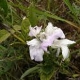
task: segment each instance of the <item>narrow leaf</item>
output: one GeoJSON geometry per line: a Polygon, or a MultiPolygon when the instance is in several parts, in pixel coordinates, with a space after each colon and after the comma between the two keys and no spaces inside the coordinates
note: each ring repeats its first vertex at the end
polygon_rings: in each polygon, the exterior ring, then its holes
{"type": "Polygon", "coordinates": [[[31,73],[33,73],[33,72],[38,70],[40,68],[38,66],[34,66],[36,67],[31,68],[24,72],[22,76],[21,77],[22,80],[23,78],[31,73]]]}
{"type": "Polygon", "coordinates": [[[77,26],[72,22],[62,18],[58,16],[47,11],[40,11],[36,9],[35,10],[37,14],[38,12],[38,14],[46,16],[51,18],[65,22],[71,25],[77,29],[80,30],[80,28],[77,26]]]}
{"type": "Polygon", "coordinates": [[[74,15],[75,13],[75,12],[69,0],[63,0],[70,10],[74,15]]]}

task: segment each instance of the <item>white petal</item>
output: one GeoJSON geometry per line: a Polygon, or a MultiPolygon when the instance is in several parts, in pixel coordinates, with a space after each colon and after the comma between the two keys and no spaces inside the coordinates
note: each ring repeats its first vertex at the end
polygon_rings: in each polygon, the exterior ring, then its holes
{"type": "Polygon", "coordinates": [[[45,30],[46,34],[52,35],[50,34],[52,34],[54,30],[53,26],[51,22],[49,22],[45,30]]]}
{"type": "Polygon", "coordinates": [[[29,36],[35,36],[36,38],[36,35],[40,33],[42,26],[40,27],[37,26],[33,27],[30,26],[30,29],[29,36]]]}
{"type": "Polygon", "coordinates": [[[41,44],[42,49],[47,50],[48,45],[49,46],[53,46],[51,45],[55,46],[54,45],[53,43],[56,38],[53,33],[52,35],[45,37],[47,38],[43,40],[41,44]]]}
{"type": "Polygon", "coordinates": [[[40,48],[35,47],[31,46],[29,47],[30,51],[30,54],[31,60],[39,61],[43,61],[43,57],[44,51],[40,48]]]}
{"type": "Polygon", "coordinates": [[[64,60],[69,57],[69,50],[67,46],[61,46],[62,52],[62,53],[64,60]]]}
{"type": "Polygon", "coordinates": [[[60,28],[58,28],[52,33],[56,35],[54,36],[57,38],[65,38],[65,34],[63,32],[60,28]]]}
{"type": "Polygon", "coordinates": [[[35,61],[43,61],[43,57],[44,51],[42,49],[38,49],[37,51],[37,55],[35,57],[35,61]]]}
{"type": "Polygon", "coordinates": [[[35,55],[37,55],[36,50],[37,49],[32,46],[29,47],[29,48],[31,60],[34,60],[35,55]]]}
{"type": "Polygon", "coordinates": [[[62,39],[61,41],[60,39],[60,44],[64,45],[73,44],[76,42],[74,41],[72,41],[68,39],[62,39]]]}
{"type": "Polygon", "coordinates": [[[32,39],[31,41],[27,41],[27,45],[36,46],[40,46],[40,41],[36,39],[32,39]]]}
{"type": "Polygon", "coordinates": [[[47,47],[52,45],[53,43],[53,46],[57,46],[55,47],[59,46],[57,47],[61,46],[60,43],[61,45],[60,40],[55,40],[60,37],[61,38],[65,38],[65,36],[61,29],[58,29],[54,31],[51,35],[47,35],[45,39],[44,38],[42,43],[41,44],[42,47],[45,47],[43,46],[47,47]]]}
{"type": "Polygon", "coordinates": [[[45,30],[46,34],[46,35],[50,35],[55,34],[55,37],[57,38],[61,37],[59,38],[65,38],[65,36],[63,32],[60,28],[56,27],[53,26],[51,22],[49,22],[48,25],[45,30]]]}
{"type": "Polygon", "coordinates": [[[29,30],[30,28],[29,36],[34,36],[34,31],[32,27],[30,25],[29,30]]]}
{"type": "Polygon", "coordinates": [[[51,47],[53,48],[57,47],[55,48],[63,46],[68,46],[70,44],[74,44],[75,42],[76,41],[72,41],[67,39],[58,40],[56,39],[53,43],[51,47]]]}

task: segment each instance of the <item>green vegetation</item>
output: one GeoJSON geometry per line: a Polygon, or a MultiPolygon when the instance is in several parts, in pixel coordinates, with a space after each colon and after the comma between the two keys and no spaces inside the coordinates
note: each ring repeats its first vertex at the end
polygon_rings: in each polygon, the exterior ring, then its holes
{"type": "Polygon", "coordinates": [[[0,3],[0,80],[79,80],[80,78],[80,0],[1,0],[0,3]],[[53,26],[57,26],[63,30],[67,38],[74,40],[76,43],[70,46],[69,45],[70,51],[70,56],[67,60],[63,61],[62,59],[62,55],[61,55],[58,57],[55,56],[56,50],[50,48],[50,54],[45,54],[44,56],[44,60],[41,62],[37,62],[30,59],[29,50],[29,48],[26,42],[27,41],[28,41],[32,38],[28,36],[29,31],[29,27],[30,25],[34,27],[34,26],[38,25],[41,26],[42,24],[44,29],[48,22],[51,22],[55,25],[53,26]]]}

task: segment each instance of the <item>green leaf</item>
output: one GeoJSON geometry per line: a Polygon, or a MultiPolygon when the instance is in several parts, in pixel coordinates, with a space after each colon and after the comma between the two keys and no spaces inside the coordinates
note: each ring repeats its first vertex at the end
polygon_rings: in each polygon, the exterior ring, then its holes
{"type": "Polygon", "coordinates": [[[13,66],[12,62],[7,60],[8,61],[0,61],[0,75],[5,74],[11,67],[12,69],[12,64],[13,66]],[[6,67],[5,68],[5,66],[6,66],[6,67]]]}
{"type": "Polygon", "coordinates": [[[24,36],[25,42],[26,40],[28,35],[30,23],[28,19],[29,18],[24,18],[26,19],[23,19],[21,26],[22,35],[24,36]]]}
{"type": "Polygon", "coordinates": [[[70,1],[71,0],[63,0],[66,5],[67,5],[69,9],[72,14],[69,15],[74,19],[74,20],[80,24],[80,21],[78,17],[76,12],[78,12],[78,10],[74,7],[75,6],[71,4],[70,1]]]}
{"type": "Polygon", "coordinates": [[[63,0],[70,10],[71,11],[74,13],[75,13],[71,4],[69,0],[63,0]]]}
{"type": "Polygon", "coordinates": [[[55,56],[55,51],[51,51],[49,48],[49,50],[51,54],[45,54],[44,57],[44,61],[43,65],[40,69],[40,80],[50,80],[53,76],[54,78],[54,75],[57,71],[58,67],[59,69],[59,64],[57,64],[58,60],[57,62],[55,56]]]}
{"type": "Polygon", "coordinates": [[[0,30],[0,44],[3,40],[4,42],[10,35],[10,33],[3,29],[4,30],[0,30]]]}
{"type": "Polygon", "coordinates": [[[6,16],[8,12],[8,7],[7,0],[0,0],[0,6],[3,10],[4,12],[5,17],[6,16]]]}
{"type": "Polygon", "coordinates": [[[29,20],[32,26],[38,25],[37,24],[38,20],[37,15],[35,11],[35,7],[33,3],[29,6],[29,7],[28,11],[29,9],[28,16],[29,20]]]}
{"type": "Polygon", "coordinates": [[[40,80],[50,80],[54,74],[56,70],[55,68],[56,67],[51,64],[52,63],[47,64],[46,62],[45,66],[44,64],[42,68],[40,68],[40,80]]]}
{"type": "Polygon", "coordinates": [[[1,45],[0,46],[0,51],[3,51],[7,49],[1,45]]]}
{"type": "Polygon", "coordinates": [[[35,9],[35,12],[38,14],[46,16],[51,18],[65,22],[71,25],[77,29],[79,29],[80,31],[80,28],[73,23],[69,21],[58,16],[54,14],[47,11],[41,11],[37,9],[35,9]]]}
{"type": "Polygon", "coordinates": [[[17,25],[15,25],[14,24],[13,29],[17,31],[20,30],[21,30],[21,26],[17,25]]]}
{"type": "MultiPolygon", "coordinates": [[[[49,69],[48,68],[46,72],[44,69],[41,69],[40,72],[40,80],[49,80],[53,77],[51,76],[55,76],[54,75],[56,71],[57,70],[53,67],[52,66],[52,70],[51,67],[48,67],[49,69]],[[48,71],[50,70],[51,68],[51,71],[48,71]]],[[[46,70],[46,66],[45,68],[46,70]]]]}
{"type": "Polygon", "coordinates": [[[0,45],[0,59],[4,56],[4,52],[7,50],[4,46],[0,45]]]}
{"type": "Polygon", "coordinates": [[[26,76],[34,72],[35,71],[36,71],[41,67],[36,66],[32,68],[31,68],[24,72],[22,76],[21,75],[21,79],[22,79],[26,76]]]}
{"type": "Polygon", "coordinates": [[[21,30],[21,27],[17,25],[15,25],[14,24],[13,29],[9,29],[9,31],[12,33],[10,33],[4,29],[2,30],[0,30],[0,43],[4,41],[12,34],[13,34],[19,30],[21,30]]]}
{"type": "Polygon", "coordinates": [[[69,0],[63,0],[68,7],[70,11],[74,14],[75,17],[76,15],[76,10],[72,4],[71,4],[69,0]]]}

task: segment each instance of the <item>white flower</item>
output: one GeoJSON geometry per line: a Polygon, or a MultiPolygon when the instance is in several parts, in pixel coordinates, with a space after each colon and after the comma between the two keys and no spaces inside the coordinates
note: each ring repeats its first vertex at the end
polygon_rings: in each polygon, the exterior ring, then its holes
{"type": "Polygon", "coordinates": [[[70,44],[74,44],[75,42],[76,41],[72,41],[67,39],[63,39],[61,40],[55,40],[52,45],[51,47],[54,48],[58,48],[57,56],[58,56],[60,52],[60,47],[62,51],[62,53],[64,60],[69,57],[69,52],[68,45],[70,44]]]}
{"type": "Polygon", "coordinates": [[[54,40],[58,38],[65,38],[65,36],[63,32],[60,28],[56,27],[53,26],[52,23],[49,22],[47,27],[46,27],[45,31],[43,35],[46,37],[42,39],[43,42],[41,44],[42,48],[46,49],[47,50],[46,48],[49,46],[51,46],[54,40]]]}
{"type": "Polygon", "coordinates": [[[68,46],[70,44],[72,44],[76,42],[67,39],[63,39],[65,38],[65,34],[63,32],[60,28],[56,27],[53,26],[52,23],[49,22],[47,27],[45,28],[44,32],[42,31],[41,30],[42,27],[37,27],[39,26],[31,27],[30,25],[30,29],[29,36],[33,36],[37,38],[30,40],[32,41],[27,41],[27,45],[29,45],[29,48],[31,60],[39,61],[43,61],[44,50],[45,51],[48,53],[49,51],[48,52],[47,47],[51,46],[53,48],[57,48],[57,56],[58,56],[60,52],[60,48],[62,50],[62,54],[65,61],[66,57],[67,59],[69,55],[69,51],[68,46]],[[58,40],[58,38],[61,38],[61,40],[58,40]]]}
{"type": "Polygon", "coordinates": [[[39,61],[43,61],[43,56],[44,52],[42,48],[40,46],[41,42],[39,40],[35,39],[34,39],[30,41],[27,41],[27,43],[29,46],[30,54],[31,60],[39,61]]]}
{"type": "Polygon", "coordinates": [[[53,35],[57,38],[65,38],[65,35],[61,29],[57,27],[54,27],[50,21],[48,24],[48,25],[45,30],[46,35],[49,36],[55,34],[53,35]]]}
{"type": "Polygon", "coordinates": [[[41,32],[41,28],[43,27],[37,27],[39,26],[31,27],[30,25],[30,29],[29,36],[32,36],[37,37],[37,38],[27,42],[28,46],[29,44],[30,55],[31,59],[37,61],[42,61],[43,59],[43,55],[45,50],[48,54],[47,47],[52,45],[54,40],[58,38],[65,38],[65,36],[63,32],[60,28],[56,27],[53,27],[52,23],[49,22],[47,27],[46,27],[44,32],[41,32]]]}
{"type": "Polygon", "coordinates": [[[30,29],[29,36],[33,36],[36,37],[36,35],[40,33],[42,26],[40,27],[37,26],[33,27],[30,26],[30,29]]]}

